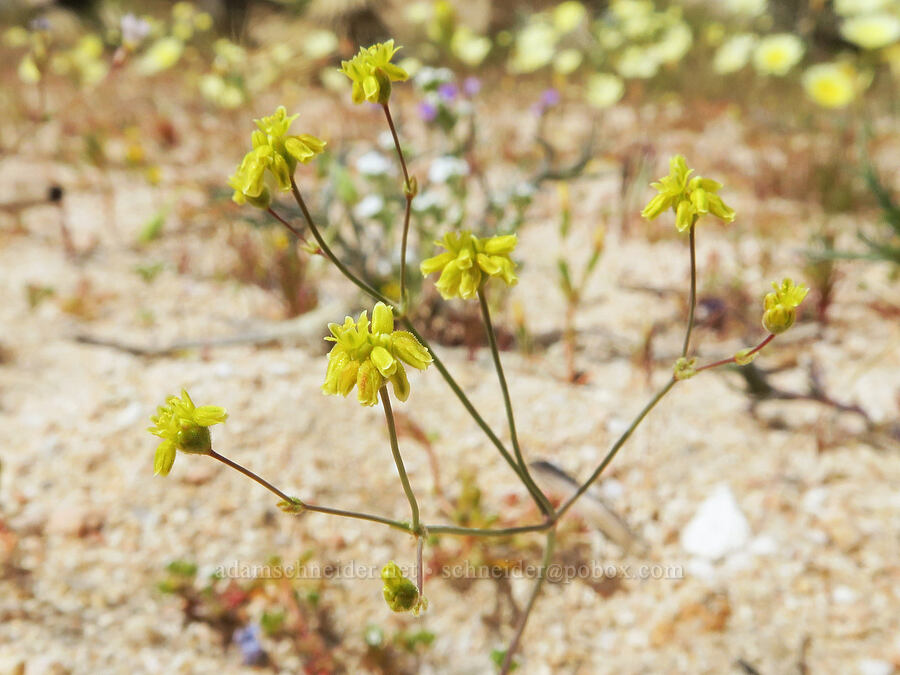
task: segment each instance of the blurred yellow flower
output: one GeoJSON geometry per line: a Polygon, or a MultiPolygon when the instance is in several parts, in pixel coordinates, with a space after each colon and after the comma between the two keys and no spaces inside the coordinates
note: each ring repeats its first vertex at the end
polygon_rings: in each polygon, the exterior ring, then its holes
{"type": "Polygon", "coordinates": [[[473,67],[481,64],[487,56],[492,47],[491,40],[487,37],[474,33],[468,26],[461,25],[454,32],[450,42],[451,51],[462,62],[473,67]]]}
{"type": "Polygon", "coordinates": [[[715,55],[713,63],[714,70],[720,74],[728,74],[739,71],[747,65],[757,41],[757,35],[745,33],[733,36],[720,46],[715,55]]]}
{"type": "Polygon", "coordinates": [[[889,3],[897,1],[895,0],[834,0],[834,10],[838,15],[847,16],[857,14],[862,14],[875,12],[887,7],[889,3]]]}
{"type": "Polygon", "coordinates": [[[526,73],[533,72],[549,64],[554,58],[558,34],[552,25],[544,22],[539,15],[535,15],[530,23],[521,31],[517,34],[514,48],[510,63],[510,69],[515,73],[526,73]]]}
{"type": "Polygon", "coordinates": [[[147,51],[137,63],[138,71],[143,75],[150,76],[166,70],[174,66],[180,59],[184,50],[184,45],[182,41],[174,37],[165,37],[156,41],[147,51]]]}
{"type": "Polygon", "coordinates": [[[804,53],[804,45],[798,37],[789,33],[782,33],[765,36],[760,40],[753,53],[753,62],[756,69],[762,74],[780,76],[787,74],[800,60],[804,53]]]}
{"type": "Polygon", "coordinates": [[[802,78],[802,82],[808,96],[819,105],[830,108],[843,108],[853,101],[857,92],[857,77],[855,69],[850,64],[833,62],[817,64],[807,69],[802,78]]]}
{"type": "Polygon", "coordinates": [[[895,43],[900,37],[900,19],[888,13],[877,13],[857,16],[845,20],[841,28],[841,33],[845,39],[865,49],[879,49],[895,43]]]}
{"type": "Polygon", "coordinates": [[[576,0],[566,0],[554,8],[552,12],[552,19],[554,27],[558,32],[564,34],[575,30],[584,20],[587,14],[585,6],[576,0]]]}
{"type": "Polygon", "coordinates": [[[577,70],[583,61],[583,54],[579,51],[575,49],[566,49],[559,52],[555,57],[553,61],[553,68],[555,72],[561,75],[568,75],[577,70]]]}
{"type": "Polygon", "coordinates": [[[620,100],[624,93],[624,83],[620,78],[613,74],[601,73],[595,73],[588,78],[586,86],[585,98],[592,106],[602,109],[612,106],[620,100]]]}
{"type": "Polygon", "coordinates": [[[741,15],[750,18],[758,17],[766,11],[767,7],[767,0],[724,0],[723,4],[728,11],[734,14],[741,15]]]}

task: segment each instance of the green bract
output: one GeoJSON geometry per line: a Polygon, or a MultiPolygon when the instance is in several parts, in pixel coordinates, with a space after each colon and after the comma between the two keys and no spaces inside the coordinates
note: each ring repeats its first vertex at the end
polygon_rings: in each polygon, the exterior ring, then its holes
{"type": "Polygon", "coordinates": [[[725,222],[731,223],[735,217],[735,211],[727,206],[716,193],[722,186],[718,182],[698,176],[689,178],[693,170],[689,169],[683,156],[677,155],[670,159],[670,174],[651,184],[660,193],[652,199],[642,211],[642,216],[651,221],[671,207],[676,214],[676,228],[682,232],[688,230],[701,215],[711,213],[725,222]]]}
{"type": "Polygon", "coordinates": [[[324,150],[327,143],[309,134],[287,135],[287,131],[298,115],[288,116],[284,107],[280,106],[273,115],[254,120],[258,128],[251,136],[252,150],[246,154],[236,172],[227,182],[235,191],[232,199],[239,204],[249,203],[260,208],[267,208],[271,201],[271,195],[265,181],[266,170],[269,170],[279,188],[283,191],[291,190],[291,179],[298,163],[307,163],[324,150]]]}
{"type": "Polygon", "coordinates": [[[182,397],[171,396],[166,399],[166,404],[158,408],[157,414],[150,418],[154,425],[147,428],[151,433],[163,439],[157,448],[154,463],[155,474],[168,475],[175,460],[176,450],[196,454],[208,454],[211,450],[211,441],[208,427],[226,421],[227,415],[223,407],[207,406],[196,407],[186,391],[182,389],[182,397]]]}
{"type": "Polygon", "coordinates": [[[369,47],[361,47],[357,55],[349,61],[342,61],[340,71],[352,80],[352,101],[357,104],[367,101],[374,103],[386,104],[390,98],[392,81],[406,81],[409,76],[407,72],[396,64],[391,63],[391,58],[401,47],[395,47],[393,39],[383,43],[378,43],[369,47]]]}
{"type": "Polygon", "coordinates": [[[797,285],[789,278],[785,278],[780,286],[775,282],[771,282],[774,290],[766,295],[764,301],[765,309],[762,322],[765,329],[774,334],[778,334],[787,331],[793,324],[796,317],[796,309],[807,295],[808,289],[802,284],[797,285]]]}
{"type": "Polygon", "coordinates": [[[459,233],[449,233],[434,244],[444,247],[447,251],[422,262],[420,268],[424,277],[441,270],[441,274],[435,285],[445,299],[456,297],[470,299],[475,297],[483,281],[490,277],[500,277],[509,286],[515,285],[518,280],[515,274],[515,264],[509,256],[517,244],[516,235],[506,235],[487,238],[479,238],[466,231],[459,233]]]}
{"type": "Polygon", "coordinates": [[[391,308],[382,302],[375,304],[371,324],[364,310],[356,321],[347,316],[342,326],[336,323],[328,324],[333,337],[324,338],[335,343],[328,355],[328,366],[322,390],[326,394],[347,396],[356,385],[358,392],[358,399],[361,404],[371,406],[377,403],[379,389],[389,380],[393,386],[394,393],[401,402],[408,399],[410,388],[403,363],[423,371],[432,361],[432,355],[410,332],[393,330],[394,322],[391,308]]]}

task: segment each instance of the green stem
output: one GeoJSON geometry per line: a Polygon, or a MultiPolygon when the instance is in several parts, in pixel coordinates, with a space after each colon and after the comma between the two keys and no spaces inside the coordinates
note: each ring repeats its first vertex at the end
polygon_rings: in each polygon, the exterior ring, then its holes
{"type": "Polygon", "coordinates": [[[520,620],[513,638],[508,648],[500,670],[501,675],[505,675],[511,671],[514,656],[520,644],[527,622],[547,575],[547,571],[552,559],[555,543],[555,529],[550,529],[547,535],[540,571],[520,620]]]}
{"type": "Polygon", "coordinates": [[[406,267],[407,247],[412,201],[414,196],[405,159],[388,103],[383,103],[382,105],[392,136],[404,177],[404,192],[406,203],[401,245],[400,280],[400,302],[405,314],[406,306],[406,267]]]}
{"type": "Polygon", "coordinates": [[[292,176],[291,181],[292,193],[320,249],[339,270],[347,278],[365,293],[379,301],[393,307],[393,303],[383,295],[357,276],[339,260],[327,244],[315,224],[296,183],[292,176]]]}
{"type": "Polygon", "coordinates": [[[686,357],[689,347],[691,335],[694,323],[694,319],[696,302],[696,288],[697,284],[696,263],[695,234],[695,225],[692,224],[689,231],[690,260],[691,268],[690,305],[687,327],[682,350],[682,357],[686,357]]]}
{"type": "Polygon", "coordinates": [[[419,508],[405,469],[399,448],[394,418],[390,402],[387,386],[383,385],[380,390],[380,395],[383,405],[387,423],[393,457],[405,493],[410,505],[412,520],[412,530],[417,536],[423,533],[419,519],[419,508]]]}
{"type": "MultiPolygon", "coordinates": [[[[292,192],[319,247],[329,260],[340,270],[342,274],[369,296],[390,306],[402,319],[407,328],[431,354],[435,365],[448,385],[478,425],[485,433],[507,462],[521,479],[525,480],[517,463],[456,382],[439,358],[431,345],[415,328],[411,321],[387,298],[357,277],[344,265],[340,262],[325,242],[310,215],[298,187],[292,179],[292,192]]],[[[299,233],[275,212],[270,209],[271,214],[295,234],[299,233]]],[[[541,506],[540,496],[528,487],[537,504],[541,506]]]]}
{"type": "Polygon", "coordinates": [[[304,510],[308,511],[366,521],[382,524],[386,525],[390,527],[411,534],[415,534],[410,525],[404,522],[376,515],[322,506],[305,503],[303,503],[304,510]]]}
{"type": "MultiPolygon", "coordinates": [[[[733,363],[737,363],[736,357],[732,355],[732,357],[711,363],[695,369],[695,373],[733,363]]],[[[775,334],[769,334],[761,343],[745,354],[745,357],[749,357],[754,355],[760,351],[766,346],[775,338],[775,334]]]]}
{"type": "Polygon", "coordinates": [[[299,502],[303,510],[384,524],[408,533],[413,533],[412,528],[405,523],[384,517],[365,513],[334,508],[310,504],[289,496],[254,472],[226,457],[210,449],[209,456],[217,460],[242,474],[261,485],[284,501],[291,503],[299,502]]]}
{"type": "Polygon", "coordinates": [[[494,529],[480,528],[472,528],[447,525],[427,526],[427,531],[429,535],[438,535],[443,534],[461,536],[494,537],[512,536],[518,534],[544,531],[555,525],[555,519],[549,519],[539,524],[494,529]]]}
{"type": "Polygon", "coordinates": [[[517,462],[521,470],[521,478],[538,501],[542,511],[546,514],[553,514],[553,507],[534,482],[530,475],[519,444],[510,394],[502,365],[495,335],[486,298],[482,287],[477,291],[483,319],[494,363],[501,389],[513,448],[517,462]]]}
{"type": "MultiPolygon", "coordinates": [[[[428,349],[432,356],[434,364],[448,385],[474,420],[483,431],[505,460],[524,483],[524,478],[521,470],[515,459],[480,414],[444,365],[428,342],[415,328],[410,320],[404,317],[403,322],[406,327],[416,338],[422,344],[428,349]]],[[[538,506],[540,506],[540,498],[529,489],[538,506]]]]}
{"type": "Polygon", "coordinates": [[[592,474],[564,504],[557,510],[557,519],[561,518],[571,507],[597,479],[613,459],[621,448],[646,416],[672,388],[678,382],[672,377],[663,388],[659,390],[646,406],[640,412],[628,428],[618,439],[592,474]]]}

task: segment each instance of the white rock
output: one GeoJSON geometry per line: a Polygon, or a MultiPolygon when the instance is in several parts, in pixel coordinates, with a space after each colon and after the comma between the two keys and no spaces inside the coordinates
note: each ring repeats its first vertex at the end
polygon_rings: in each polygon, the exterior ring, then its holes
{"type": "Polygon", "coordinates": [[[750,535],[750,527],[745,517],[741,511],[730,488],[724,484],[719,484],[700,506],[694,516],[682,531],[680,541],[683,548],[693,555],[710,560],[715,560],[744,547],[748,542],[750,535]]]}
{"type": "Polygon", "coordinates": [[[863,659],[858,662],[858,672],[862,675],[890,675],[895,672],[894,667],[891,663],[883,660],[867,658],[863,659]]]}

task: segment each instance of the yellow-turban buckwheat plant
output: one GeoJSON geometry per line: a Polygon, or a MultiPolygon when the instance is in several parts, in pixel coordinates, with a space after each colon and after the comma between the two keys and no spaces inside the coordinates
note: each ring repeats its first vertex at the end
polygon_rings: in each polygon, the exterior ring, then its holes
{"type": "Polygon", "coordinates": [[[410,388],[403,363],[420,370],[425,370],[432,362],[432,355],[409,331],[395,330],[392,309],[380,301],[374,306],[371,323],[364,310],[356,321],[347,316],[342,326],[334,322],[328,325],[333,336],[324,338],[335,343],[328,355],[328,364],[325,381],[321,388],[325,394],[347,396],[356,385],[359,403],[373,407],[378,401],[378,392],[387,380],[392,384],[395,396],[402,401],[408,400],[410,388]]]}
{"type": "Polygon", "coordinates": [[[288,116],[285,108],[281,106],[271,115],[254,121],[258,128],[251,136],[252,150],[247,153],[234,174],[229,180],[229,185],[234,189],[233,200],[239,204],[249,203],[259,208],[268,208],[271,202],[271,194],[265,182],[266,171],[270,172],[280,190],[290,192],[292,177],[298,163],[308,163],[325,149],[326,142],[308,134],[294,135],[287,134],[289,128],[298,115],[288,116]]]}
{"type": "Polygon", "coordinates": [[[393,81],[406,81],[409,76],[405,70],[390,61],[401,47],[395,47],[393,39],[383,43],[378,43],[369,47],[361,47],[357,55],[348,61],[342,61],[340,72],[344,73],[352,82],[352,101],[357,104],[367,101],[372,103],[385,104],[389,102],[393,81]]]}
{"type": "MultiPolygon", "coordinates": [[[[797,307],[806,295],[806,288],[787,279],[765,298],[763,325],[770,334],[755,347],[742,350],[730,358],[701,366],[688,353],[696,299],[695,223],[706,214],[731,223],[736,213],[719,197],[720,182],[694,175],[681,154],[670,158],[670,173],[651,185],[658,191],[641,214],[651,221],[671,207],[679,232],[689,231],[691,288],[684,348],[669,377],[571,495],[557,506],[533,480],[530,466],[519,444],[515,417],[484,290],[488,280],[495,276],[511,287],[517,283],[516,264],[511,257],[518,241],[515,233],[481,238],[466,230],[446,234],[436,245],[445,250],[420,264],[423,276],[440,273],[435,285],[443,298],[479,299],[484,326],[505,407],[508,443],[489,425],[416,327],[404,284],[410,204],[418,189],[415,179],[410,176],[388,105],[392,82],[407,80],[407,72],[390,62],[397,50],[392,40],[361,49],[352,60],[343,62],[341,70],[353,81],[352,103],[367,101],[382,105],[403,172],[406,207],[400,250],[399,298],[391,298],[367,283],[362,276],[334,254],[307,206],[293,176],[298,163],[312,162],[324,149],[325,142],[311,135],[288,135],[288,130],[297,115],[288,116],[284,106],[257,121],[251,148],[227,183],[234,189],[234,201],[264,209],[298,238],[301,233],[274,209],[267,179],[283,192],[291,192],[320,253],[360,290],[375,301],[370,321],[368,311],[329,326],[331,347],[322,392],[346,397],[356,387],[358,401],[366,407],[382,402],[392,457],[411,512],[409,520],[313,504],[292,496],[212,448],[209,426],[226,421],[225,409],[214,406],[195,406],[186,392],[169,398],[154,417],[150,432],[161,438],[153,464],[156,474],[169,474],[177,451],[208,456],[241,473],[277,496],[280,509],[297,517],[309,511],[385,525],[411,536],[415,541],[416,581],[408,579],[393,561],[382,569],[383,597],[391,611],[417,613],[427,606],[423,593],[423,548],[440,536],[502,537],[539,531],[546,535],[540,570],[501,666],[501,673],[509,672],[529,615],[553,560],[557,525],[579,499],[590,489],[642,421],[672,388],[702,372],[726,364],[746,365],[774,338],[793,324],[797,307]],[[391,385],[396,399],[407,401],[411,391],[405,367],[425,371],[432,362],[465,409],[522,484],[537,509],[531,523],[509,527],[469,527],[455,523],[422,523],[417,499],[403,463],[387,384],[391,385]],[[395,316],[404,329],[395,330],[395,316]]],[[[593,265],[603,247],[602,238],[594,241],[593,265]]]]}
{"type": "Polygon", "coordinates": [[[209,427],[225,421],[228,415],[223,408],[216,406],[195,406],[186,390],[182,390],[181,397],[171,396],[166,399],[165,405],[159,407],[156,415],[150,417],[154,425],[147,430],[164,440],[157,447],[154,463],[154,474],[168,476],[174,462],[177,450],[192,454],[209,454],[212,448],[209,427]]]}
{"type": "Polygon", "coordinates": [[[517,244],[517,235],[504,235],[485,238],[479,238],[467,231],[457,233],[449,233],[434,244],[443,247],[446,251],[423,261],[419,267],[424,277],[440,271],[440,276],[435,284],[444,299],[456,297],[470,299],[474,298],[484,282],[491,277],[501,278],[509,287],[515,285],[518,280],[515,274],[515,264],[509,256],[517,244]]]}

